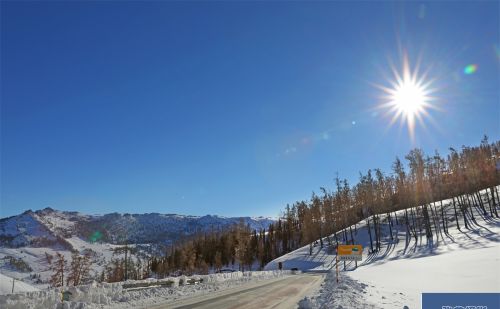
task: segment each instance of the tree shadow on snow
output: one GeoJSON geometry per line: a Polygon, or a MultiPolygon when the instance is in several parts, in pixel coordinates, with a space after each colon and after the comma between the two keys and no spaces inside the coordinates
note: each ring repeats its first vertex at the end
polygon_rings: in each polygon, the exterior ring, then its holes
{"type": "Polygon", "coordinates": [[[364,266],[370,264],[379,265],[390,261],[402,259],[413,259],[438,255],[454,249],[448,245],[452,244],[461,249],[473,249],[489,247],[491,243],[500,242],[500,235],[491,230],[492,226],[496,227],[500,226],[500,220],[488,216],[483,224],[475,222],[466,230],[462,223],[461,228],[458,233],[455,226],[448,229],[453,229],[454,233],[433,231],[434,233],[433,238],[424,242],[425,236],[419,236],[416,242],[413,234],[403,248],[397,249],[399,241],[399,239],[406,242],[406,231],[395,231],[396,235],[394,240],[386,239],[383,242],[381,251],[369,253],[366,259],[357,266],[364,266]],[[451,243],[446,242],[451,240],[451,243]],[[470,237],[474,235],[477,237],[470,237]]]}

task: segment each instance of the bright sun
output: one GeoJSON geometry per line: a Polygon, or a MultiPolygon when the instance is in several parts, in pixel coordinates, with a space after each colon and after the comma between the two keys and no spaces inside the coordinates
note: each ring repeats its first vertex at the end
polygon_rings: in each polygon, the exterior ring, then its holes
{"type": "Polygon", "coordinates": [[[392,95],[393,102],[396,107],[407,117],[411,117],[422,110],[422,109],[426,104],[426,98],[424,90],[418,85],[413,83],[412,81],[404,81],[403,84],[397,86],[392,95]]]}
{"type": "Polygon", "coordinates": [[[413,140],[414,136],[415,126],[417,121],[424,126],[423,120],[424,116],[429,117],[428,108],[436,108],[432,103],[433,99],[430,95],[434,90],[429,87],[432,81],[425,81],[425,74],[418,76],[418,65],[412,73],[409,63],[408,57],[404,56],[402,73],[400,73],[392,66],[392,70],[395,79],[389,81],[391,87],[381,86],[377,86],[384,91],[383,102],[379,107],[385,109],[387,114],[391,115],[391,119],[390,126],[399,119],[402,124],[406,122],[410,136],[413,140]]]}

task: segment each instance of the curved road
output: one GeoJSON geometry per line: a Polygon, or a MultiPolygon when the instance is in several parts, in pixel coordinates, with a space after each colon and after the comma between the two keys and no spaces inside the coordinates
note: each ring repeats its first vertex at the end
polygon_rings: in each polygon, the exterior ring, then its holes
{"type": "Polygon", "coordinates": [[[195,308],[214,309],[251,309],[256,308],[260,309],[271,308],[286,309],[293,308],[297,308],[297,303],[305,296],[313,292],[323,281],[323,274],[298,274],[282,278],[264,281],[219,292],[208,295],[190,298],[167,304],[156,307],[158,309],[170,308],[185,309],[195,308]]]}

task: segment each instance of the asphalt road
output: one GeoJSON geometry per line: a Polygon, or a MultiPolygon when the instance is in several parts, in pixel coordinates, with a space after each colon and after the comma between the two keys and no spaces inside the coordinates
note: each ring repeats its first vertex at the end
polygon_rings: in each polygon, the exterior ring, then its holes
{"type": "Polygon", "coordinates": [[[205,296],[195,297],[156,307],[154,308],[163,309],[169,308],[186,309],[192,308],[215,309],[263,309],[267,308],[282,309],[297,308],[297,302],[320,286],[323,281],[323,274],[298,274],[277,279],[259,282],[205,296]]]}

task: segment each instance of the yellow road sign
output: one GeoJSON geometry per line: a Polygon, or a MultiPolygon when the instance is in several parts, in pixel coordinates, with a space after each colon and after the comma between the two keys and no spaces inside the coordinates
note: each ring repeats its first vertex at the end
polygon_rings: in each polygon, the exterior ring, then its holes
{"type": "Polygon", "coordinates": [[[338,256],[340,261],[346,260],[362,261],[362,246],[360,245],[339,245],[337,250],[338,256]]]}

